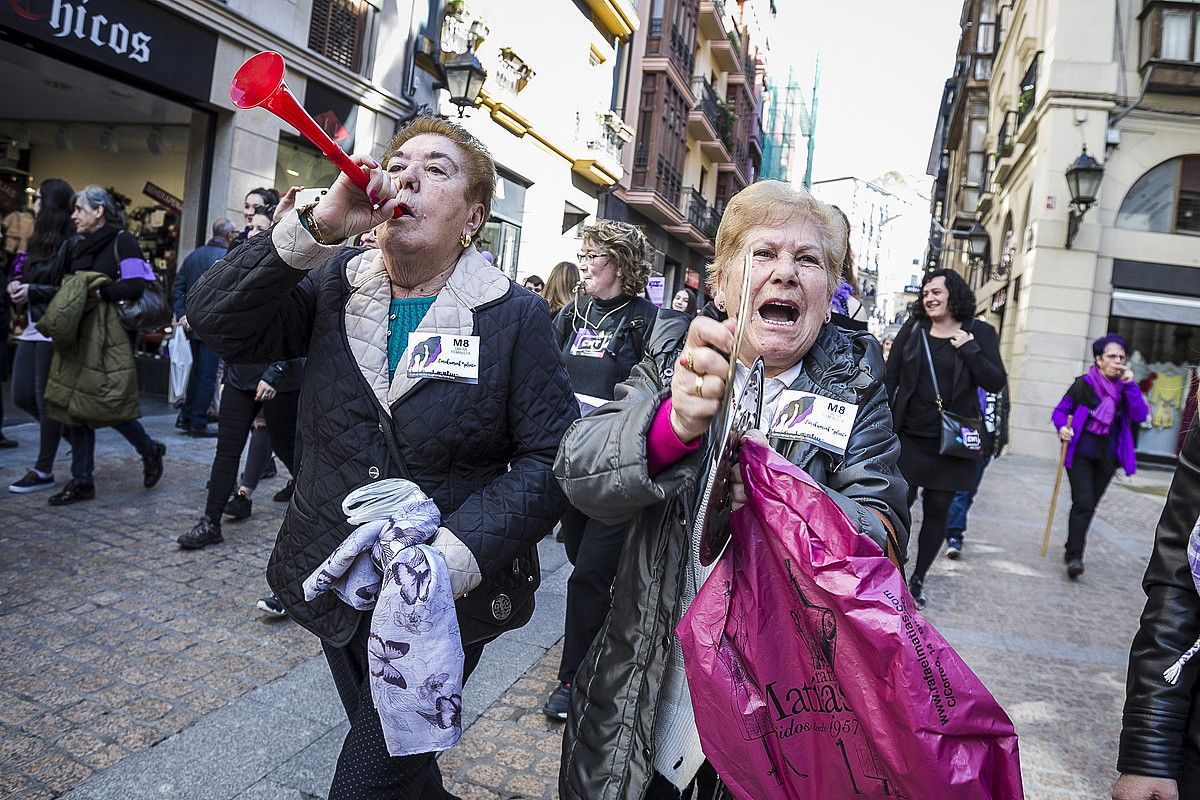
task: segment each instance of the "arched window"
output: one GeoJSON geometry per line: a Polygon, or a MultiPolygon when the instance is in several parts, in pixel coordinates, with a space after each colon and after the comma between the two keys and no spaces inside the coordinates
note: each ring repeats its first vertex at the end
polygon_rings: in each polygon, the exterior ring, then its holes
{"type": "Polygon", "coordinates": [[[1150,170],[1137,180],[1124,198],[1116,219],[1116,227],[1152,232],[1200,235],[1200,155],[1187,155],[1166,161],[1150,170]]]}

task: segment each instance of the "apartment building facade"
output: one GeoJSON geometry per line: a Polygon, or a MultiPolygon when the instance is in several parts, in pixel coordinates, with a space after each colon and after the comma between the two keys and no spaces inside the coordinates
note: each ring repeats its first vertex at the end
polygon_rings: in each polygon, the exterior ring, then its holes
{"type": "Polygon", "coordinates": [[[977,292],[977,312],[998,326],[1012,393],[1012,441],[1016,451],[1046,455],[1057,448],[1048,415],[1072,379],[1091,363],[1090,341],[1112,330],[1129,340],[1131,365],[1154,411],[1137,438],[1141,458],[1171,461],[1177,454],[1189,408],[1194,408],[1200,333],[1200,120],[1200,3],[1157,0],[1109,0],[1091,4],[1062,0],[966,0],[956,69],[947,84],[930,162],[935,184],[929,265],[947,265],[962,270],[977,292]],[[1095,176],[1102,167],[1096,192],[1078,192],[1067,177],[1095,176]],[[969,234],[983,246],[972,256],[969,234]]]}

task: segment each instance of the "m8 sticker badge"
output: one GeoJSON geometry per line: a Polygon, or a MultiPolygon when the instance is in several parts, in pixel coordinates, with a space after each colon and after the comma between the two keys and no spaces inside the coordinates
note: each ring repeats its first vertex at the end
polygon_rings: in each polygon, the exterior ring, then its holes
{"type": "Polygon", "coordinates": [[[858,411],[858,405],[807,392],[784,390],[778,399],[768,433],[770,437],[808,442],[838,455],[845,454],[850,433],[858,411]]]}
{"type": "Polygon", "coordinates": [[[472,335],[454,335],[436,334],[432,335],[415,333],[403,357],[409,379],[432,379],[471,384],[478,384],[479,370],[480,337],[472,335]]]}
{"type": "Polygon", "coordinates": [[[603,358],[611,340],[611,332],[599,332],[585,327],[578,330],[570,348],[571,355],[595,358],[603,358]]]}

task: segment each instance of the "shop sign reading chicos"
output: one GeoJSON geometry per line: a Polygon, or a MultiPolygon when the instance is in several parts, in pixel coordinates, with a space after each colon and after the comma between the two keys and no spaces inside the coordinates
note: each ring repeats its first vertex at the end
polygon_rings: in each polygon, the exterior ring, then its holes
{"type": "Polygon", "coordinates": [[[37,40],[116,69],[131,76],[193,99],[209,99],[217,36],[156,5],[138,0],[5,0],[0,0],[0,26],[27,38],[37,40]],[[181,57],[154,59],[155,52],[168,52],[181,57]]]}

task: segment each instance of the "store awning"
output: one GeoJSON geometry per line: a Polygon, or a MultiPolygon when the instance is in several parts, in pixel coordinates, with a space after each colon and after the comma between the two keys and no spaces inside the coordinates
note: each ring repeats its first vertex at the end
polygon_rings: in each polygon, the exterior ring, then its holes
{"type": "Polygon", "coordinates": [[[1115,316],[1193,326],[1200,326],[1200,298],[1135,291],[1115,288],[1112,295],[1112,315],[1115,316]]]}

